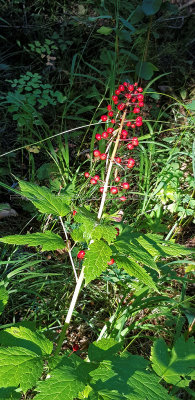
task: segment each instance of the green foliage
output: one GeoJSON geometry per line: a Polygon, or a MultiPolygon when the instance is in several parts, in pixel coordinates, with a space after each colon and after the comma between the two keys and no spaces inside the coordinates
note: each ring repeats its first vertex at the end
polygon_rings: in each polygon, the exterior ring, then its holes
{"type": "Polygon", "coordinates": [[[148,16],[156,14],[159,10],[162,3],[162,0],[143,0],[142,7],[143,10],[146,15],[148,16]]]}
{"type": "Polygon", "coordinates": [[[0,242],[11,244],[20,245],[37,246],[41,246],[43,252],[44,251],[50,251],[58,249],[62,249],[66,246],[64,242],[60,236],[49,231],[47,231],[43,233],[36,232],[38,233],[22,235],[17,235],[5,236],[4,238],[0,238],[0,242]]]}
{"type": "Polygon", "coordinates": [[[87,252],[84,260],[85,272],[85,280],[87,285],[91,280],[92,280],[97,278],[102,272],[106,270],[108,266],[107,264],[110,260],[112,253],[111,249],[110,248],[103,240],[98,240],[100,241],[95,241],[89,245],[89,248],[87,252]]]}
{"type": "Polygon", "coordinates": [[[115,258],[117,265],[119,268],[123,268],[130,276],[138,278],[140,282],[157,291],[159,291],[158,290],[155,284],[149,274],[145,271],[143,267],[140,266],[140,265],[124,256],[116,256],[115,258]]]}
{"type": "Polygon", "coordinates": [[[52,193],[49,189],[45,187],[41,187],[25,181],[20,181],[19,183],[22,195],[28,198],[38,210],[42,213],[52,214],[57,215],[62,217],[66,215],[70,212],[70,208],[68,204],[69,204],[71,200],[71,196],[66,194],[60,195],[56,195],[52,193]]]}
{"type": "Polygon", "coordinates": [[[151,62],[145,62],[139,61],[136,65],[135,69],[137,74],[140,78],[142,78],[146,80],[150,80],[152,78],[154,71],[158,71],[158,68],[154,66],[151,62]]]}
{"type": "Polygon", "coordinates": [[[0,288],[0,314],[2,313],[4,308],[7,303],[9,295],[8,297],[8,293],[5,287],[1,285],[0,288]]]}
{"type": "Polygon", "coordinates": [[[170,350],[162,338],[157,339],[154,344],[151,351],[151,355],[152,367],[155,372],[163,379],[167,382],[179,387],[188,387],[190,380],[195,379],[195,371],[194,367],[195,359],[195,344],[193,338],[190,338],[187,342],[182,335],[175,343],[172,349],[170,350]]]}
{"type": "Polygon", "coordinates": [[[16,387],[10,387],[6,388],[0,388],[0,399],[3,400],[14,400],[21,399],[21,395],[20,393],[15,391],[16,387]]]}

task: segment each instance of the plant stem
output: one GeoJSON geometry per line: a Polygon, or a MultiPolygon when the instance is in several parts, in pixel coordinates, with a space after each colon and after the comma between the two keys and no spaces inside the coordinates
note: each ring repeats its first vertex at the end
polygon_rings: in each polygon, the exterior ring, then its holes
{"type": "Polygon", "coordinates": [[[66,240],[67,247],[69,256],[72,266],[76,281],[77,283],[78,279],[78,278],[76,270],[72,256],[70,246],[69,244],[67,232],[65,227],[61,216],[59,218],[64,232],[66,240]]]}
{"type": "MultiPolygon", "coordinates": [[[[77,281],[75,289],[66,318],[65,323],[63,328],[56,348],[55,355],[59,354],[62,345],[65,337],[66,335],[66,331],[71,320],[72,316],[80,291],[84,278],[84,269],[85,267],[83,266],[79,277],[77,281]]],[[[107,172],[104,188],[104,192],[103,193],[99,210],[97,218],[101,219],[102,214],[106,198],[106,195],[108,187],[109,180],[113,164],[116,153],[120,139],[121,133],[125,119],[127,110],[125,110],[122,118],[118,132],[117,138],[115,144],[111,157],[107,172]]],[[[61,218],[61,222],[63,225],[63,222],[61,218]]],[[[65,233],[66,237],[67,233],[65,233]]],[[[128,102],[127,105],[128,107],[128,102]]]]}

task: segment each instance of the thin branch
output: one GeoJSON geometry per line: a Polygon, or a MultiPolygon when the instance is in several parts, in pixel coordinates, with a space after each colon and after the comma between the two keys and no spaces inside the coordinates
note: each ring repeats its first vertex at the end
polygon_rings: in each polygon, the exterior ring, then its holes
{"type": "Polygon", "coordinates": [[[77,282],[78,282],[78,278],[76,270],[72,256],[71,251],[71,249],[69,243],[67,232],[65,227],[61,216],[59,218],[63,229],[66,240],[67,247],[69,256],[72,266],[76,281],[77,282]]]}

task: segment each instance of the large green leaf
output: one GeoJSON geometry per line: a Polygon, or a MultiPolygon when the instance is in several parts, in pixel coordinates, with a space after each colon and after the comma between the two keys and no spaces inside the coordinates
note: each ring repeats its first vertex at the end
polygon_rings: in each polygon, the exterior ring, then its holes
{"type": "Polygon", "coordinates": [[[161,400],[171,400],[165,388],[162,387],[159,383],[159,378],[154,374],[146,370],[148,362],[139,356],[131,355],[127,355],[120,357],[113,357],[109,360],[105,360],[101,362],[98,368],[90,373],[92,379],[90,383],[93,389],[97,394],[98,399],[98,394],[106,392],[107,397],[110,391],[110,399],[115,399],[117,394],[121,396],[121,399],[138,400],[143,399],[152,400],[156,399],[161,400]]]}
{"type": "Polygon", "coordinates": [[[65,194],[61,195],[56,195],[52,193],[49,189],[45,187],[41,187],[28,182],[20,181],[19,183],[22,195],[28,198],[41,213],[53,214],[62,217],[66,215],[70,212],[70,208],[68,204],[70,203],[71,197],[65,194]]]}
{"type": "Polygon", "coordinates": [[[159,270],[153,258],[148,252],[147,250],[142,247],[141,247],[138,243],[136,247],[133,243],[130,244],[120,239],[115,241],[114,245],[121,255],[127,255],[131,260],[140,262],[145,265],[157,271],[159,271],[159,270]]]}
{"type": "Polygon", "coordinates": [[[77,222],[81,224],[79,228],[83,231],[83,236],[85,241],[89,242],[91,238],[91,234],[96,225],[98,225],[97,218],[96,220],[96,215],[87,210],[86,208],[82,207],[79,208],[75,207],[75,209],[77,212],[77,213],[74,217],[75,222],[77,222]]]}
{"type": "Polygon", "coordinates": [[[117,232],[114,226],[112,226],[105,224],[100,224],[96,226],[92,232],[92,239],[102,239],[106,240],[109,244],[115,240],[117,232]]]}
{"type": "Polygon", "coordinates": [[[187,342],[182,335],[176,342],[171,351],[169,349],[164,340],[165,339],[160,338],[156,340],[151,351],[151,356],[152,366],[155,372],[163,379],[167,382],[175,385],[180,387],[184,387],[189,385],[190,380],[195,379],[195,346],[194,339],[190,338],[187,342]]]}
{"type": "Polygon", "coordinates": [[[35,400],[72,400],[77,397],[78,393],[84,389],[87,382],[87,374],[84,374],[84,367],[86,363],[83,362],[82,365],[79,363],[72,362],[71,358],[66,357],[66,360],[60,365],[50,373],[50,378],[38,383],[37,389],[40,393],[35,396],[35,400]]]}
{"type": "Polygon", "coordinates": [[[7,303],[8,299],[8,293],[5,287],[4,286],[0,286],[0,316],[4,308],[7,303]]]}
{"type": "Polygon", "coordinates": [[[14,400],[21,399],[21,393],[19,393],[15,391],[16,387],[9,387],[5,388],[3,387],[1,388],[0,389],[0,400],[14,400]]]}
{"type": "Polygon", "coordinates": [[[53,347],[52,342],[49,341],[42,333],[37,331],[33,331],[26,327],[22,326],[14,326],[1,331],[0,332],[0,344],[4,346],[11,346],[22,347],[30,350],[34,352],[39,355],[40,354],[44,355],[51,354],[53,347]]]}
{"type": "Polygon", "coordinates": [[[104,360],[109,359],[118,352],[121,348],[123,344],[122,342],[118,342],[116,341],[112,338],[102,338],[101,340],[94,342],[89,345],[88,354],[90,361],[102,361],[104,360]]]}
{"type": "Polygon", "coordinates": [[[156,71],[159,69],[152,64],[152,63],[144,61],[139,61],[136,65],[135,70],[136,68],[136,72],[139,77],[144,79],[146,80],[150,80],[153,75],[154,71],[156,71]]]}
{"type": "Polygon", "coordinates": [[[138,278],[140,282],[157,291],[158,291],[155,284],[152,279],[150,275],[138,264],[127,257],[125,256],[116,256],[115,259],[116,262],[118,267],[123,269],[131,276],[138,278]]]}
{"type": "Polygon", "coordinates": [[[11,244],[20,245],[36,246],[40,246],[42,247],[42,251],[50,251],[58,249],[62,249],[66,246],[63,240],[60,236],[49,231],[45,231],[47,232],[41,233],[38,232],[33,234],[19,235],[14,235],[6,236],[2,238],[0,238],[0,242],[11,244]]]}
{"type": "Polygon", "coordinates": [[[152,15],[153,15],[158,12],[162,3],[162,0],[143,0],[142,5],[142,9],[147,16],[152,15]]]}
{"type": "Polygon", "coordinates": [[[85,272],[84,271],[86,284],[88,284],[91,280],[95,279],[100,276],[101,273],[106,270],[108,266],[107,264],[110,260],[112,253],[111,249],[110,248],[104,241],[100,240],[94,242],[89,245],[89,249],[86,253],[84,260],[85,272]]]}
{"type": "Polygon", "coordinates": [[[16,387],[19,385],[24,392],[33,387],[42,373],[43,367],[43,363],[42,359],[38,355],[31,351],[27,349],[15,347],[5,348],[0,346],[0,383],[2,387],[16,387]]]}

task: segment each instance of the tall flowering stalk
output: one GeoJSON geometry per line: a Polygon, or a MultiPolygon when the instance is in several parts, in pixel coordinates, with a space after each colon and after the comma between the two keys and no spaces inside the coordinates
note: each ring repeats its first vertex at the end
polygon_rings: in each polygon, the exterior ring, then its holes
{"type": "MultiPolygon", "coordinates": [[[[112,97],[113,105],[109,104],[107,107],[108,114],[102,115],[100,119],[108,125],[106,129],[102,134],[96,133],[96,141],[107,140],[107,145],[105,153],[101,153],[97,148],[93,153],[95,160],[106,161],[106,175],[104,185],[98,189],[102,193],[102,197],[97,217],[98,221],[101,219],[108,191],[109,189],[111,194],[117,195],[120,190],[128,190],[130,186],[128,182],[124,182],[120,183],[121,179],[117,172],[119,164],[128,169],[134,168],[135,161],[132,157],[126,158],[122,158],[117,155],[118,149],[122,142],[128,151],[132,151],[139,143],[137,136],[133,136],[136,129],[143,125],[142,117],[136,115],[140,113],[141,109],[144,105],[144,99],[143,90],[136,82],[134,85],[125,82],[119,86],[112,97]],[[112,178],[111,174],[114,166],[116,167],[112,178]],[[119,187],[115,184],[119,182],[119,187]],[[112,184],[109,185],[110,180],[112,184]]],[[[80,275],[78,279],[68,312],[65,322],[56,350],[56,355],[60,351],[66,332],[66,330],[70,322],[76,303],[84,277],[84,272],[85,266],[83,265],[80,275]]],[[[90,180],[90,185],[98,185],[100,178],[98,175],[91,177],[88,171],[84,173],[85,178],[90,180]]],[[[80,250],[76,257],[81,260],[85,258],[85,250],[80,250]]],[[[118,198],[123,202],[127,200],[127,196],[123,195],[118,198]]],[[[111,266],[114,262],[114,259],[112,259],[106,263],[111,266]]]]}

